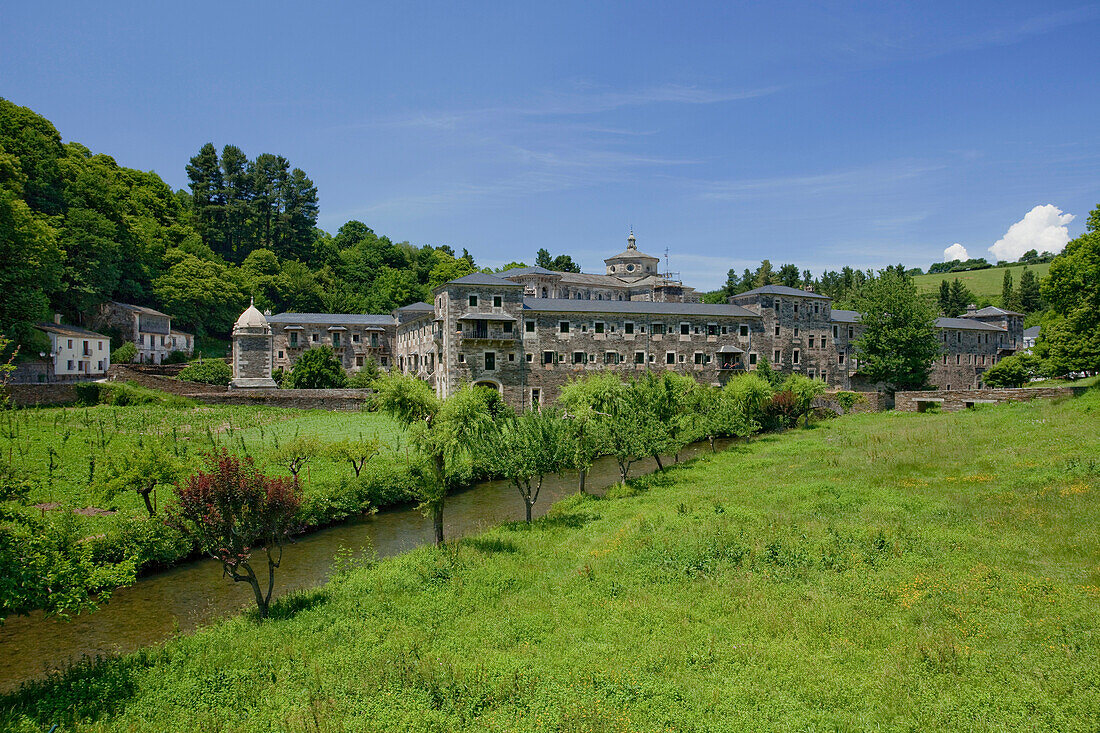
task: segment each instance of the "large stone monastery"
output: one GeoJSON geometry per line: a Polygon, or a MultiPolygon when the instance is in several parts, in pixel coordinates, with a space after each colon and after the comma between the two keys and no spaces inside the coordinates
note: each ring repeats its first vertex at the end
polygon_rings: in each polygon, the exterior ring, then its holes
{"type": "MultiPolygon", "coordinates": [[[[732,296],[727,304],[703,304],[695,290],[659,270],[659,258],[639,252],[632,232],[626,250],[606,259],[604,275],[557,272],[538,267],[515,268],[496,275],[476,273],[449,282],[436,289],[433,302],[412,304],[385,315],[283,313],[265,316],[251,306],[234,327],[234,383],[240,387],[269,385],[271,368],[289,369],[304,349],[329,344],[350,373],[362,368],[367,361],[425,379],[444,397],[470,382],[495,388],[516,408],[552,402],[568,379],[598,369],[613,370],[625,377],[651,370],[675,370],[718,385],[733,375],[753,370],[766,358],[775,370],[823,380],[835,389],[874,389],[860,382],[854,345],[860,334],[859,313],[832,308],[830,297],[774,284],[732,296]]],[[[989,307],[958,318],[939,318],[936,325],[944,348],[932,371],[931,382],[944,389],[979,388],[983,371],[1023,345],[1023,315],[989,307]]]]}

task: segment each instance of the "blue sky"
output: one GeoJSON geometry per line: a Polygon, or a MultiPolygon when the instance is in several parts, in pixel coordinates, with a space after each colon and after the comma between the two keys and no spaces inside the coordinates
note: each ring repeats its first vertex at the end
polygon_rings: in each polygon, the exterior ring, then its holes
{"type": "Polygon", "coordinates": [[[765,257],[805,268],[878,267],[898,261],[925,268],[954,243],[981,257],[1016,224],[1015,245],[1075,236],[1100,197],[1100,3],[985,3],[545,3],[533,4],[327,3],[8,3],[0,23],[0,95],[49,117],[64,135],[131,167],[156,170],[173,188],[186,186],[185,163],[205,142],[285,155],[319,185],[322,227],[332,232],[352,217],[395,239],[468,248],[483,265],[532,259],[538,247],[572,254],[589,271],[602,271],[602,258],[622,249],[632,224],[641,250],[664,256],[689,284],[708,289],[721,285],[730,266],[741,270],[765,257]]]}

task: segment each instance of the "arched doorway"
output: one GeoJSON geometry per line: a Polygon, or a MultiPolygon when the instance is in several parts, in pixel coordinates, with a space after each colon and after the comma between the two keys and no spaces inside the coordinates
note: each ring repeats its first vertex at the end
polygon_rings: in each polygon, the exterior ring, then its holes
{"type": "Polygon", "coordinates": [[[473,387],[486,387],[496,391],[499,395],[502,391],[502,386],[497,380],[479,380],[474,383],[473,387]]]}

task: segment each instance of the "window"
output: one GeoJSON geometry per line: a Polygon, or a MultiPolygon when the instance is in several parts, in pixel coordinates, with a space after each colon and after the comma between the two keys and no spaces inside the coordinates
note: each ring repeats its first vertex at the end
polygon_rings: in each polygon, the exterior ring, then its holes
{"type": "Polygon", "coordinates": [[[278,357],[279,359],[283,359],[284,357],[284,352],[280,350],[279,352],[278,350],[278,357]]]}
{"type": "Polygon", "coordinates": [[[956,365],[960,365],[961,363],[961,356],[960,354],[956,354],[956,365]]]}
{"type": "Polygon", "coordinates": [[[792,363],[797,366],[800,362],[800,349],[792,349],[792,363]]]}
{"type": "Polygon", "coordinates": [[[495,370],[495,356],[496,356],[494,352],[486,352],[484,355],[484,360],[485,370],[490,371],[495,370]]]}
{"type": "Polygon", "coordinates": [[[853,340],[854,336],[854,327],[849,325],[848,330],[848,338],[853,340]]]}
{"type": "Polygon", "coordinates": [[[739,327],[739,336],[743,337],[747,337],[749,334],[749,328],[747,324],[741,324],[739,327]]]}
{"type": "Polygon", "coordinates": [[[529,363],[533,363],[533,353],[529,352],[527,352],[525,356],[526,362],[529,363]]]}
{"type": "Polygon", "coordinates": [[[596,334],[603,334],[605,331],[605,323],[601,321],[596,321],[594,324],[594,329],[596,334]]]}
{"type": "Polygon", "coordinates": [[[340,332],[333,332],[332,337],[333,346],[340,346],[340,332]]]}
{"type": "Polygon", "coordinates": [[[567,321],[560,321],[559,324],[559,332],[563,334],[569,333],[570,329],[570,323],[567,321]]]}
{"type": "Polygon", "coordinates": [[[754,352],[749,352],[749,365],[757,365],[757,354],[754,352]]]}
{"type": "Polygon", "coordinates": [[[97,342],[97,349],[98,351],[102,351],[103,349],[103,343],[104,342],[101,341],[97,342]]]}
{"type": "Polygon", "coordinates": [[[625,322],[624,325],[624,333],[627,335],[634,335],[634,322],[625,322]]]}
{"type": "Polygon", "coordinates": [[[636,351],[634,354],[634,364],[645,364],[645,353],[642,351],[636,351]]]}
{"type": "Polygon", "coordinates": [[[780,337],[780,327],[777,323],[774,328],[774,335],[778,337],[779,335],[780,337]]]}
{"type": "Polygon", "coordinates": [[[685,362],[685,355],[681,354],[679,355],[678,356],[678,360],[681,364],[685,362]]]}
{"type": "Polygon", "coordinates": [[[525,323],[525,333],[535,333],[535,321],[531,320],[527,320],[525,323]]]}
{"type": "Polygon", "coordinates": [[[607,351],[604,355],[604,365],[617,365],[619,362],[619,353],[611,351],[607,351]]]}
{"type": "Polygon", "coordinates": [[[553,364],[555,360],[555,352],[551,351],[544,351],[543,353],[542,364],[546,365],[549,364],[553,364]]]}
{"type": "Polygon", "coordinates": [[[834,341],[839,338],[838,332],[840,328],[836,325],[832,325],[832,333],[834,341]]]}
{"type": "Polygon", "coordinates": [[[819,304],[814,304],[813,308],[814,310],[814,314],[819,314],[820,310],[820,308],[819,304]]]}
{"type": "Polygon", "coordinates": [[[459,353],[458,356],[458,362],[461,364],[465,364],[465,356],[463,353],[459,353]]]}
{"type": "Polygon", "coordinates": [[[942,362],[945,366],[947,364],[948,360],[948,355],[944,353],[942,362]]]}
{"type": "MultiPolygon", "coordinates": [[[[67,347],[68,349],[72,349],[73,345],[73,340],[68,338],[67,343],[67,347]]],[[[145,336],[141,336],[139,339],[143,341],[144,337],[145,336]]]]}
{"type": "Polygon", "coordinates": [[[793,337],[797,338],[798,337],[800,332],[798,327],[794,327],[793,332],[793,337]]]}
{"type": "Polygon", "coordinates": [[[793,303],[793,311],[794,315],[798,315],[799,311],[799,306],[796,302],[794,305],[793,303]]]}
{"type": "Polygon", "coordinates": [[[316,343],[319,339],[319,334],[315,333],[311,333],[311,341],[316,343]]]}
{"type": "Polygon", "coordinates": [[[708,337],[712,336],[716,336],[718,333],[718,329],[717,324],[712,323],[708,323],[706,327],[707,331],[706,332],[708,337]]]}
{"type": "Polygon", "coordinates": [[[97,369],[101,371],[104,369],[104,364],[103,360],[99,360],[97,364],[97,369]]]}
{"type": "Polygon", "coordinates": [[[827,373],[826,371],[822,371],[820,377],[823,382],[827,382],[828,381],[827,377],[827,373]]]}
{"type": "Polygon", "coordinates": [[[809,335],[808,338],[808,348],[812,348],[811,349],[815,347],[815,338],[813,335],[809,335]]]}
{"type": "Polygon", "coordinates": [[[503,325],[503,330],[505,334],[512,334],[513,330],[513,323],[510,321],[505,321],[503,325]]]}
{"type": "Polygon", "coordinates": [[[845,362],[845,353],[841,351],[838,355],[838,365],[843,365],[845,362]]]}
{"type": "Polygon", "coordinates": [[[649,355],[648,359],[649,363],[655,363],[655,354],[649,354],[649,355]]]}
{"type": "Polygon", "coordinates": [[[357,334],[352,334],[352,342],[355,343],[360,343],[361,338],[359,333],[355,333],[357,334]]]}
{"type": "Polygon", "coordinates": [[[675,364],[675,359],[676,355],[675,352],[666,352],[666,364],[671,365],[675,364]]]}
{"type": "Polygon", "coordinates": [[[572,361],[573,365],[584,364],[586,361],[586,353],[579,351],[575,351],[577,352],[573,352],[572,361]]]}
{"type": "Polygon", "coordinates": [[[694,363],[697,365],[704,365],[705,361],[703,352],[694,352],[694,363]]]}
{"type": "Polygon", "coordinates": [[[471,294],[468,299],[469,307],[477,307],[478,303],[478,296],[475,294],[471,294]]]}
{"type": "Polygon", "coordinates": [[[663,335],[665,332],[665,327],[663,323],[653,323],[652,326],[652,335],[663,335]]]}
{"type": "Polygon", "coordinates": [[[811,379],[814,379],[816,374],[816,370],[813,368],[808,368],[807,372],[807,376],[811,379]]]}
{"type": "Polygon", "coordinates": [[[680,335],[690,335],[690,325],[687,323],[680,323],[680,335]]]}
{"type": "Polygon", "coordinates": [[[364,366],[364,360],[362,356],[357,356],[355,359],[355,366],[360,367],[364,366]]]}
{"type": "Polygon", "coordinates": [[[289,345],[292,347],[298,347],[298,336],[297,332],[291,332],[289,335],[289,345]]]}
{"type": "Polygon", "coordinates": [[[372,348],[376,348],[379,346],[378,333],[371,333],[370,345],[372,348]]]}
{"type": "Polygon", "coordinates": [[[493,298],[493,305],[496,309],[502,307],[502,296],[496,294],[493,298]]]}
{"type": "Polygon", "coordinates": [[[532,402],[532,406],[536,408],[540,406],[541,402],[541,392],[539,388],[532,388],[531,393],[532,402]]]}
{"type": "Polygon", "coordinates": [[[509,353],[508,356],[508,361],[510,362],[514,362],[515,360],[515,353],[509,353]]]}
{"type": "Polygon", "coordinates": [[[777,364],[781,362],[781,350],[773,350],[773,363],[777,364]]]}
{"type": "Polygon", "coordinates": [[[72,360],[68,360],[67,364],[68,366],[68,370],[72,371],[73,370],[75,369],[75,362],[72,360]]]}

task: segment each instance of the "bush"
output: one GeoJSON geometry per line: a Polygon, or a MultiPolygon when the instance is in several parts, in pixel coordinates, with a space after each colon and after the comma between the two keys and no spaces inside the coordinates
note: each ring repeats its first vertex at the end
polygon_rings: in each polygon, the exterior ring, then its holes
{"type": "Polygon", "coordinates": [[[864,396],[855,392],[843,391],[837,393],[835,396],[836,401],[843,409],[846,414],[851,411],[855,404],[860,403],[864,401],[864,396]]]}
{"type": "Polygon", "coordinates": [[[325,345],[307,350],[301,354],[294,364],[287,380],[289,389],[321,389],[342,388],[347,384],[347,376],[341,364],[330,346],[325,345]]]}
{"type": "Polygon", "coordinates": [[[283,368],[280,367],[272,371],[272,378],[278,388],[284,388],[286,380],[287,374],[283,368]]]}
{"type": "Polygon", "coordinates": [[[78,383],[73,385],[77,399],[77,403],[82,406],[90,406],[98,404],[101,398],[101,386],[97,383],[78,383]]]}
{"type": "Polygon", "coordinates": [[[223,361],[211,359],[193,362],[183,369],[177,377],[181,380],[221,386],[227,386],[232,378],[232,368],[223,361]]]}
{"type": "Polygon", "coordinates": [[[123,383],[100,383],[99,403],[117,406],[128,406],[157,404],[172,407],[189,407],[194,405],[193,401],[183,397],[139,386],[131,382],[123,383]]]}
{"type": "Polygon", "coordinates": [[[996,388],[1024,387],[1033,378],[1041,376],[1044,370],[1044,365],[1041,359],[1033,354],[1021,353],[1003,359],[982,374],[982,380],[985,385],[996,388]]]}
{"type": "Polygon", "coordinates": [[[131,342],[126,342],[112,352],[111,357],[112,364],[120,364],[131,363],[137,358],[138,352],[136,346],[131,342]]]}
{"type": "Polygon", "coordinates": [[[368,356],[365,360],[364,366],[350,376],[347,383],[349,387],[365,389],[373,388],[374,382],[381,374],[380,370],[376,362],[368,356]]]}
{"type": "Polygon", "coordinates": [[[161,362],[164,364],[183,364],[188,362],[189,357],[185,352],[178,350],[174,350],[161,362]]]}

